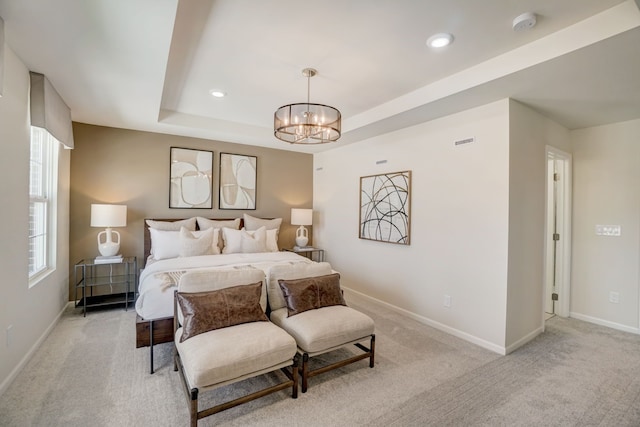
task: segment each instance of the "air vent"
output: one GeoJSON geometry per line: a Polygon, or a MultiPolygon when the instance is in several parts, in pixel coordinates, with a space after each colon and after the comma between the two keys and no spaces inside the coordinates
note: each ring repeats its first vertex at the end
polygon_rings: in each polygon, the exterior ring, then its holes
{"type": "Polygon", "coordinates": [[[471,138],[462,139],[462,140],[455,141],[455,145],[457,146],[460,145],[467,144],[475,142],[475,137],[471,137],[471,138]]]}

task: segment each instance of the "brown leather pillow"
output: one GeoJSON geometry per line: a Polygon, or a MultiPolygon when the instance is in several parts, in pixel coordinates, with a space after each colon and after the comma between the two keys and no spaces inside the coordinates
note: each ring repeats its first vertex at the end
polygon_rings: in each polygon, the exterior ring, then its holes
{"type": "Polygon", "coordinates": [[[262,281],[254,284],[235,286],[213,291],[190,293],[184,293],[178,292],[176,297],[184,318],[183,325],[183,331],[180,342],[199,334],[213,330],[245,323],[257,321],[269,321],[260,305],[260,300],[262,289],[262,281]]]}
{"type": "Polygon", "coordinates": [[[336,273],[328,275],[290,280],[282,279],[277,280],[283,293],[287,306],[289,317],[309,310],[324,307],[338,305],[347,305],[343,297],[340,287],[340,275],[336,273]]]}

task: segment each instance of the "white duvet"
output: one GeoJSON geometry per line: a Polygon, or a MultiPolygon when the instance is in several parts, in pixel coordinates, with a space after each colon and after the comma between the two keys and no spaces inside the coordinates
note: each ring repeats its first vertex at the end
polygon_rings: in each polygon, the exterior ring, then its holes
{"type": "Polygon", "coordinates": [[[176,286],[167,285],[167,277],[175,276],[181,272],[197,269],[225,268],[250,265],[256,268],[262,269],[267,277],[272,266],[280,264],[304,262],[313,262],[308,259],[292,252],[266,252],[264,253],[247,253],[208,255],[160,260],[147,264],[140,276],[138,292],[140,292],[136,301],[136,311],[144,320],[151,320],[169,317],[173,317],[173,297],[176,286]],[[161,273],[177,273],[174,275],[161,273]]]}

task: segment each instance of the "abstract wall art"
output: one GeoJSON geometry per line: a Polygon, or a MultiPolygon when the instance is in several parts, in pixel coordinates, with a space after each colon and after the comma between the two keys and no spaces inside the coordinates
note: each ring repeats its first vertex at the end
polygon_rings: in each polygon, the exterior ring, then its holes
{"type": "Polygon", "coordinates": [[[222,153],[220,155],[220,176],[219,209],[231,209],[252,210],[256,210],[257,178],[257,157],[253,156],[222,153]]]}
{"type": "Polygon", "coordinates": [[[360,177],[360,203],[359,238],[364,239],[406,245],[410,245],[410,216],[411,182],[411,171],[398,172],[360,177]]]}
{"type": "Polygon", "coordinates": [[[213,152],[191,149],[170,147],[170,177],[169,208],[178,208],[213,209],[212,187],[213,167],[213,152]]]}

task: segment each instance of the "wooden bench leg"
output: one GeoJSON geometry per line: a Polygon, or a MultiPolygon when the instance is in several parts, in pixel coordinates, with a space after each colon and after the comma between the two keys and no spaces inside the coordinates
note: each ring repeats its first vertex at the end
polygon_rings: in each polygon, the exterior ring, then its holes
{"type": "Polygon", "coordinates": [[[308,367],[309,357],[308,353],[305,352],[302,357],[302,393],[306,393],[308,386],[308,367]]]}
{"type": "Polygon", "coordinates": [[[291,372],[292,374],[292,379],[293,383],[292,388],[292,397],[293,399],[297,399],[298,395],[298,380],[299,374],[298,376],[299,366],[299,356],[296,354],[294,358],[291,372]]]}
{"type": "Polygon", "coordinates": [[[197,387],[190,390],[190,427],[197,427],[198,415],[198,391],[197,387]]]}
{"type": "Polygon", "coordinates": [[[370,344],[370,361],[369,365],[371,369],[372,368],[374,367],[375,359],[374,361],[375,355],[375,334],[372,334],[370,344]]]}

